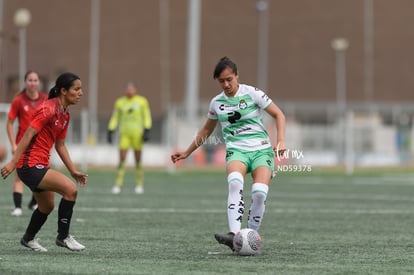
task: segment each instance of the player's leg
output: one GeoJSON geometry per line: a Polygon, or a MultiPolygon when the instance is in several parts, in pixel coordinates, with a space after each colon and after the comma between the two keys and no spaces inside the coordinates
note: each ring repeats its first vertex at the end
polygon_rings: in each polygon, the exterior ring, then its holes
{"type": "Polygon", "coordinates": [[[41,202],[38,208],[33,212],[29,223],[23,236],[20,241],[22,245],[27,247],[35,251],[45,252],[47,249],[40,245],[35,238],[36,235],[46,221],[48,216],[54,207],[54,193],[49,191],[38,189],[39,184],[44,177],[48,170],[48,168],[39,168],[33,167],[31,168],[21,168],[17,169],[17,173],[21,179],[32,191],[37,200],[41,202]]]}
{"type": "Polygon", "coordinates": [[[218,242],[227,246],[234,251],[233,244],[233,239],[235,234],[240,230],[244,212],[243,190],[244,180],[247,168],[245,162],[245,156],[239,152],[227,152],[226,160],[227,162],[227,177],[228,189],[227,212],[228,220],[229,232],[225,234],[216,233],[215,237],[218,242]]]}
{"type": "Polygon", "coordinates": [[[28,208],[31,210],[35,210],[37,207],[37,203],[33,194],[32,195],[30,202],[28,204],[28,208]]]}
{"type": "Polygon", "coordinates": [[[227,210],[229,230],[231,232],[236,233],[240,231],[244,213],[243,187],[244,183],[244,177],[246,173],[246,167],[244,163],[240,161],[231,161],[227,166],[228,197],[227,204],[227,210]]]}
{"type": "Polygon", "coordinates": [[[128,137],[124,135],[120,135],[119,142],[119,164],[117,170],[115,184],[112,189],[112,194],[116,194],[120,193],[122,185],[123,185],[126,168],[126,160],[128,149],[131,146],[129,137],[128,137]]]}
{"type": "Polygon", "coordinates": [[[30,248],[35,251],[45,252],[48,250],[42,246],[41,246],[35,238],[36,235],[40,230],[43,225],[46,221],[50,213],[54,207],[54,193],[50,191],[43,191],[39,192],[34,192],[34,196],[36,197],[39,202],[38,208],[33,211],[30,221],[22,238],[20,242],[24,246],[30,248]]]}
{"type": "Polygon", "coordinates": [[[253,180],[252,191],[251,204],[248,217],[248,227],[257,231],[259,230],[265,211],[266,200],[268,192],[271,177],[272,177],[274,165],[274,155],[272,151],[265,150],[264,152],[258,151],[258,157],[254,160],[252,168],[253,168],[252,175],[253,180]]]}
{"type": "Polygon", "coordinates": [[[138,136],[134,139],[133,150],[134,148],[135,165],[136,183],[135,192],[138,194],[142,194],[144,191],[144,173],[141,159],[142,153],[143,139],[142,135],[136,135],[138,136]]]}
{"type": "Polygon", "coordinates": [[[126,168],[126,166],[125,161],[126,163],[127,150],[125,149],[120,149],[119,152],[119,165],[118,165],[116,178],[115,185],[116,186],[120,188],[123,184],[126,168]]]}
{"type": "Polygon", "coordinates": [[[141,150],[135,150],[134,152],[135,158],[135,162],[136,168],[135,166],[136,179],[136,183],[135,192],[138,194],[142,194],[144,191],[144,174],[141,159],[141,150]]]}
{"type": "MultiPolygon", "coordinates": [[[[55,192],[61,194],[62,198],[59,204],[58,211],[58,235],[56,239],[56,244],[74,251],[82,251],[86,247],[79,243],[69,234],[71,221],[73,213],[73,209],[76,201],[77,195],[77,186],[73,181],[63,174],[59,172],[52,169],[49,169],[40,183],[38,187],[42,189],[55,192]]],[[[41,209],[41,204],[40,199],[37,195],[36,198],[38,201],[39,208],[41,209]]]]}
{"type": "Polygon", "coordinates": [[[21,216],[22,214],[22,205],[23,187],[23,183],[18,176],[16,172],[14,173],[13,184],[13,197],[14,209],[11,214],[13,216],[21,216]]]}

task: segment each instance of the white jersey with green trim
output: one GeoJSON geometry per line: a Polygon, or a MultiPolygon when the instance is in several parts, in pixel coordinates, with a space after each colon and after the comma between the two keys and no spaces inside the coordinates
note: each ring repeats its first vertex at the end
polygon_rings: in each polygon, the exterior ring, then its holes
{"type": "Polygon", "coordinates": [[[255,151],[271,147],[270,138],[264,126],[262,116],[262,112],[272,101],[264,92],[257,88],[243,84],[239,84],[239,88],[234,97],[227,97],[223,91],[211,100],[208,116],[208,119],[219,120],[222,130],[223,137],[226,145],[226,149],[235,149],[243,151],[255,151]]]}

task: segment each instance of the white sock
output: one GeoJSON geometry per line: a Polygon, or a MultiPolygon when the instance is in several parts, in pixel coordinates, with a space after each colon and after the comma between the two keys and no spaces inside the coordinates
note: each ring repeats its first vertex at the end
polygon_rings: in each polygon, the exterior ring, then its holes
{"type": "Polygon", "coordinates": [[[240,231],[241,227],[241,224],[244,212],[243,189],[244,178],[241,173],[237,172],[231,172],[228,176],[227,181],[228,179],[228,202],[227,207],[228,217],[228,221],[230,232],[236,233],[240,231]]]}
{"type": "Polygon", "coordinates": [[[252,201],[251,206],[249,211],[248,224],[248,228],[254,229],[254,230],[258,231],[260,227],[265,210],[265,204],[269,186],[263,183],[254,183],[252,186],[252,201]]]}

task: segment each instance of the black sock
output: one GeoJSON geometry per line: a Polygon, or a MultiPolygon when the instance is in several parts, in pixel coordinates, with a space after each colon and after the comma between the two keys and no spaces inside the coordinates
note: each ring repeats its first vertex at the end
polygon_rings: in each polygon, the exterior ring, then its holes
{"type": "Polygon", "coordinates": [[[31,219],[24,235],[23,238],[26,242],[33,240],[35,236],[46,221],[48,216],[48,214],[41,213],[37,208],[32,214],[31,219]]]}
{"type": "Polygon", "coordinates": [[[61,240],[65,239],[68,236],[69,232],[70,224],[73,212],[73,208],[75,204],[75,201],[68,201],[62,198],[59,205],[58,212],[58,236],[57,238],[61,240]]]}
{"type": "Polygon", "coordinates": [[[23,208],[21,207],[22,203],[22,193],[14,192],[13,193],[13,199],[15,207],[16,208],[23,208]]]}
{"type": "Polygon", "coordinates": [[[37,204],[37,203],[33,195],[32,196],[31,201],[29,203],[29,207],[31,207],[37,204]]]}

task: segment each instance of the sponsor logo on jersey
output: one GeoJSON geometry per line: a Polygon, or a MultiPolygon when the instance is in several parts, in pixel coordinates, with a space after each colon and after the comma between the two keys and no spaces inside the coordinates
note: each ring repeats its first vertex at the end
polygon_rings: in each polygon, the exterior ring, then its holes
{"type": "Polygon", "coordinates": [[[222,104],[217,108],[220,108],[218,109],[222,111],[226,110],[228,111],[235,110],[239,109],[239,104],[222,104]]]}
{"type": "Polygon", "coordinates": [[[251,127],[245,127],[234,131],[230,131],[231,135],[232,135],[234,136],[243,132],[251,130],[251,127]]]}
{"type": "Polygon", "coordinates": [[[263,94],[262,97],[266,102],[270,100],[270,99],[267,94],[263,94]]]}

